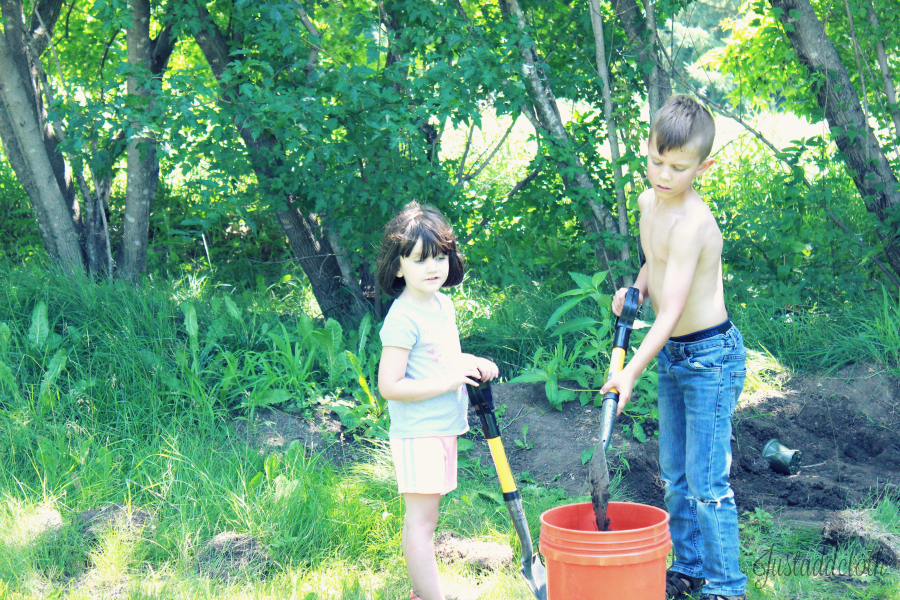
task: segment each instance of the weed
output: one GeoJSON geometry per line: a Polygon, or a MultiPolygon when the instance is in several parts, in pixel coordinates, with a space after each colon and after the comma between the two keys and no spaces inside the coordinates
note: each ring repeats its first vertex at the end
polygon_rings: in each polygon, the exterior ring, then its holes
{"type": "Polygon", "coordinates": [[[514,442],[517,447],[523,450],[527,450],[533,447],[535,442],[532,440],[528,440],[529,424],[524,424],[521,429],[522,437],[521,439],[515,439],[514,442]]]}

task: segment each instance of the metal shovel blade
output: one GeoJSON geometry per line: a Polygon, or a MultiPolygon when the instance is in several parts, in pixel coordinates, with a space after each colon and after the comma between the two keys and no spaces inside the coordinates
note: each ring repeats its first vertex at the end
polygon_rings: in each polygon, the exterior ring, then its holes
{"type": "Polygon", "coordinates": [[[517,498],[507,501],[507,508],[520,541],[521,551],[521,563],[520,572],[526,581],[534,596],[539,600],[547,600],[547,580],[545,567],[538,556],[533,553],[532,540],[521,502],[521,498],[517,498]]]}

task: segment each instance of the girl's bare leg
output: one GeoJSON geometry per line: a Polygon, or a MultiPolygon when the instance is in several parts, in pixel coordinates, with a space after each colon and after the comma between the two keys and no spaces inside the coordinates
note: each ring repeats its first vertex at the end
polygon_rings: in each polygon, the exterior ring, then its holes
{"type": "Polygon", "coordinates": [[[439,581],[437,564],[434,549],[434,533],[437,524],[439,512],[440,494],[420,494],[404,493],[405,513],[402,535],[402,548],[409,576],[416,594],[422,600],[444,600],[439,581]]]}

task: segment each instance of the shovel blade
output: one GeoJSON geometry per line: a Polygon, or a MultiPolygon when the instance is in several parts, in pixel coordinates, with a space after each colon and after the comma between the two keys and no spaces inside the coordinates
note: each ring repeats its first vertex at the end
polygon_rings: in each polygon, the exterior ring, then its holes
{"type": "Polygon", "coordinates": [[[547,580],[545,567],[537,555],[532,555],[531,560],[523,559],[520,571],[527,583],[531,591],[537,600],[547,600],[547,580]]]}

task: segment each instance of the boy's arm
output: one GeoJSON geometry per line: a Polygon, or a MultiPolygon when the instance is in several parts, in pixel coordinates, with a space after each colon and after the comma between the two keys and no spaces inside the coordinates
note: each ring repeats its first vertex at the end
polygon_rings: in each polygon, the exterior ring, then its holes
{"type": "Polygon", "coordinates": [[[406,369],[410,350],[405,348],[384,346],[379,366],[378,383],[379,392],[385,399],[406,402],[414,402],[433,398],[447,392],[455,390],[464,384],[478,385],[479,372],[475,362],[465,355],[460,355],[459,359],[450,362],[441,376],[424,379],[411,379],[406,377],[406,369]]]}
{"type": "MultiPolygon", "coordinates": [[[[662,287],[659,294],[654,294],[659,300],[659,306],[654,306],[656,319],[630,362],[618,373],[612,376],[601,389],[601,393],[605,393],[614,386],[619,392],[617,415],[621,413],[631,396],[634,383],[647,366],[663,347],[677,326],[686,305],[705,238],[697,225],[689,224],[673,227],[669,234],[667,242],[669,255],[662,287]]],[[[643,284],[647,286],[646,263],[637,280],[644,276],[643,284]]]]}

